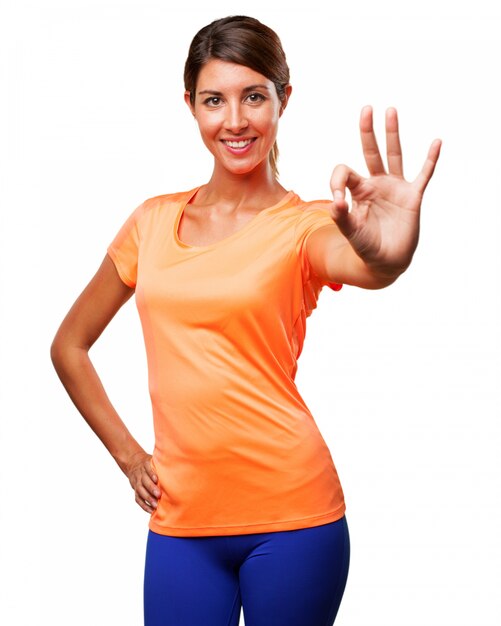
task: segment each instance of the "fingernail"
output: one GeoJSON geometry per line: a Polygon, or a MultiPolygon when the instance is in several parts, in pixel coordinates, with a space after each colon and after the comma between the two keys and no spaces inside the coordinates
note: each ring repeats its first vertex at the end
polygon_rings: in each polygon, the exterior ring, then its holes
{"type": "Polygon", "coordinates": [[[161,495],[159,490],[155,490],[154,493],[154,494],[156,497],[160,497],[160,495],[161,495]]]}
{"type": "Polygon", "coordinates": [[[342,200],[343,198],[343,194],[341,190],[337,189],[334,192],[334,199],[337,200],[342,200]]]}

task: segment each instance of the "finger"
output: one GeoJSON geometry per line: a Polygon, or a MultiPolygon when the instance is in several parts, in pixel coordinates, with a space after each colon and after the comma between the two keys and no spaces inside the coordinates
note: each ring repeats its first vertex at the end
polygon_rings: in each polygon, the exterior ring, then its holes
{"type": "Polygon", "coordinates": [[[362,183],[363,179],[360,175],[347,165],[341,164],[335,167],[331,176],[330,185],[333,195],[336,196],[336,191],[341,191],[343,199],[345,196],[345,191],[347,187],[352,192],[356,191],[357,187],[362,183]]]}
{"type": "Polygon", "coordinates": [[[157,475],[152,461],[152,457],[150,455],[150,459],[148,464],[147,469],[148,474],[147,475],[150,481],[146,486],[153,495],[159,498],[161,494],[160,490],[157,485],[158,481],[158,477],[157,475]]]}
{"type": "Polygon", "coordinates": [[[434,172],[440,153],[442,143],[440,139],[435,139],[431,145],[426,159],[422,169],[418,176],[416,178],[413,184],[415,184],[421,194],[423,194],[434,172]]]}
{"type": "Polygon", "coordinates": [[[142,485],[144,489],[146,489],[149,494],[154,497],[159,498],[161,494],[160,490],[153,481],[148,475],[143,475],[142,481],[142,485]]]}
{"type": "Polygon", "coordinates": [[[136,493],[135,499],[137,504],[144,510],[149,513],[153,513],[155,510],[151,505],[148,500],[145,500],[142,498],[136,493]]]}
{"type": "Polygon", "coordinates": [[[353,193],[362,181],[362,177],[346,165],[339,165],[334,168],[330,183],[334,199],[330,211],[333,218],[344,235],[349,237],[355,228],[355,223],[349,211],[349,206],[345,198],[347,188],[353,193]]]}
{"type": "Polygon", "coordinates": [[[386,133],[387,155],[389,173],[392,174],[403,177],[403,163],[401,147],[399,135],[398,118],[397,112],[395,108],[392,107],[387,109],[386,114],[386,133]]]}
{"type": "Polygon", "coordinates": [[[373,175],[384,174],[385,170],[376,139],[373,127],[373,114],[371,106],[364,106],[361,112],[360,121],[360,131],[363,151],[365,160],[370,174],[373,175]]]}
{"type": "Polygon", "coordinates": [[[154,495],[147,490],[144,486],[140,485],[136,490],[136,497],[145,502],[149,505],[155,508],[158,504],[157,500],[154,495]]]}
{"type": "Polygon", "coordinates": [[[158,478],[150,456],[150,460],[149,462],[146,466],[146,470],[151,480],[156,483],[158,482],[158,478]]]}

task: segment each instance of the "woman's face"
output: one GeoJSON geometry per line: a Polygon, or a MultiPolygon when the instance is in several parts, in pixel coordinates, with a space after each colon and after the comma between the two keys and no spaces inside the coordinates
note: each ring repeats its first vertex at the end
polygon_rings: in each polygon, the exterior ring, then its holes
{"type": "Polygon", "coordinates": [[[185,92],[185,99],[197,121],[202,138],[206,146],[215,158],[216,164],[236,174],[246,174],[261,164],[268,165],[268,156],[276,138],[279,119],[284,109],[291,91],[290,85],[286,87],[286,100],[282,103],[279,98],[274,83],[261,74],[245,66],[214,59],[202,66],[197,82],[194,106],[190,102],[189,92],[185,92]]]}

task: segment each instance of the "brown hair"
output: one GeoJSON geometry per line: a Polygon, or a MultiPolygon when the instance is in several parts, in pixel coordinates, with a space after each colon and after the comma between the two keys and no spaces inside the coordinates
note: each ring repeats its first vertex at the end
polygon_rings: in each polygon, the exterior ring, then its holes
{"type": "MultiPolygon", "coordinates": [[[[199,73],[204,65],[212,58],[243,65],[263,75],[274,83],[279,99],[284,103],[285,95],[285,88],[289,81],[290,76],[285,54],[278,36],[272,29],[253,18],[245,16],[228,16],[214,21],[200,30],[193,39],[190,46],[184,70],[184,79],[185,89],[190,92],[190,100],[193,106],[195,99],[195,91],[199,73]]],[[[276,140],[269,154],[269,160],[274,176],[278,178],[277,162],[278,158],[278,148],[276,140]]]]}

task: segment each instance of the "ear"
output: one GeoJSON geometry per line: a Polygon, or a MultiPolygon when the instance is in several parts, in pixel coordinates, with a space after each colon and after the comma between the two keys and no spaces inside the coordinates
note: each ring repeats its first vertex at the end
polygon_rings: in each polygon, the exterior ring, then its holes
{"type": "Polygon", "coordinates": [[[285,88],[285,95],[284,99],[281,104],[280,111],[280,116],[281,116],[285,109],[288,103],[288,101],[292,92],[292,85],[288,84],[285,88]]]}
{"type": "Polygon", "coordinates": [[[184,94],[184,99],[190,110],[193,116],[195,117],[195,110],[192,104],[191,103],[190,97],[190,93],[189,91],[185,91],[184,94]]]}

